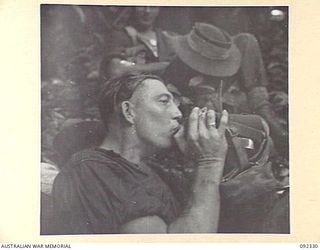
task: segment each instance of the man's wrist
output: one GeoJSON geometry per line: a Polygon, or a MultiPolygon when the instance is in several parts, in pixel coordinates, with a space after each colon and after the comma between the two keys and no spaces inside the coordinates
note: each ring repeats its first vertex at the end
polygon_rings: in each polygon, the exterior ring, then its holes
{"type": "Polygon", "coordinates": [[[222,179],[223,172],[225,159],[223,158],[215,157],[211,157],[209,158],[202,158],[198,159],[197,164],[197,168],[198,176],[202,176],[202,178],[210,180],[209,182],[220,184],[220,183],[222,179]]]}

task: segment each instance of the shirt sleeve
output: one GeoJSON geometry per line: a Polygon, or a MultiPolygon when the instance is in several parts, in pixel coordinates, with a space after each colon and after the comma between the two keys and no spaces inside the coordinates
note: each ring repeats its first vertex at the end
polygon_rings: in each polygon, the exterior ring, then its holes
{"type": "Polygon", "coordinates": [[[242,55],[240,70],[240,76],[242,80],[243,84],[242,86],[246,89],[248,96],[248,100],[252,111],[256,111],[263,107],[270,105],[269,100],[269,96],[267,88],[268,84],[265,67],[262,58],[261,50],[256,37],[248,33],[241,33],[235,37],[235,41],[242,55]]]}
{"type": "Polygon", "coordinates": [[[112,166],[107,166],[94,161],[82,161],[79,166],[75,166],[61,172],[57,177],[54,183],[53,192],[54,212],[55,216],[54,220],[56,224],[56,234],[80,234],[93,233],[97,234],[102,233],[116,233],[122,222],[121,211],[121,204],[124,197],[123,187],[121,187],[121,182],[119,174],[114,171],[112,166]]]}
{"type": "Polygon", "coordinates": [[[249,91],[255,87],[266,87],[268,84],[265,67],[262,58],[260,47],[257,40],[255,36],[248,33],[241,33],[234,37],[235,42],[241,53],[242,57],[240,69],[240,73],[242,78],[244,82],[244,87],[249,91]]]}

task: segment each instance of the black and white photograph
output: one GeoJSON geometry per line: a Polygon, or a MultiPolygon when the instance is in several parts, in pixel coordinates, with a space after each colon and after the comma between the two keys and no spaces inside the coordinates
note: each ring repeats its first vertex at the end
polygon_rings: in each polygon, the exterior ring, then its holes
{"type": "Polygon", "coordinates": [[[177,6],[40,4],[41,130],[41,186],[39,223],[41,235],[146,234],[265,234],[288,235],[292,233],[290,212],[289,159],[289,80],[288,76],[290,5],[266,6],[177,6]]]}

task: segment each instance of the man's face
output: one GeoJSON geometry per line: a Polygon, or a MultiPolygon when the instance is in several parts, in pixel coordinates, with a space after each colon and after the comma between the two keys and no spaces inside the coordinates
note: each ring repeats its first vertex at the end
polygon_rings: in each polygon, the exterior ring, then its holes
{"type": "Polygon", "coordinates": [[[154,7],[138,6],[140,7],[135,7],[135,17],[138,24],[145,28],[148,28],[152,26],[157,17],[159,13],[159,7],[154,7]]]}
{"type": "Polygon", "coordinates": [[[174,102],[173,97],[164,84],[158,80],[154,79],[147,79],[142,84],[133,94],[135,119],[134,119],[137,136],[146,145],[158,149],[163,149],[172,146],[173,136],[179,128],[179,120],[182,116],[180,111],[174,102]]]}

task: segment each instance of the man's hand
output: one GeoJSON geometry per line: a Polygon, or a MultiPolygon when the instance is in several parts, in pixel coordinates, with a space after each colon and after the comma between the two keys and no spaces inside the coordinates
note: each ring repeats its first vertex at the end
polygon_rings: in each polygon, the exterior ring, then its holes
{"type": "Polygon", "coordinates": [[[227,151],[227,143],[225,137],[225,131],[228,121],[228,115],[227,111],[223,111],[219,126],[217,129],[216,122],[216,118],[215,111],[211,110],[207,111],[206,107],[200,110],[200,109],[196,107],[192,111],[189,117],[188,125],[187,138],[185,138],[185,132],[183,127],[175,134],[175,138],[176,142],[180,149],[184,154],[188,155],[192,154],[198,158],[203,158],[212,157],[223,160],[224,162],[227,151]]]}

